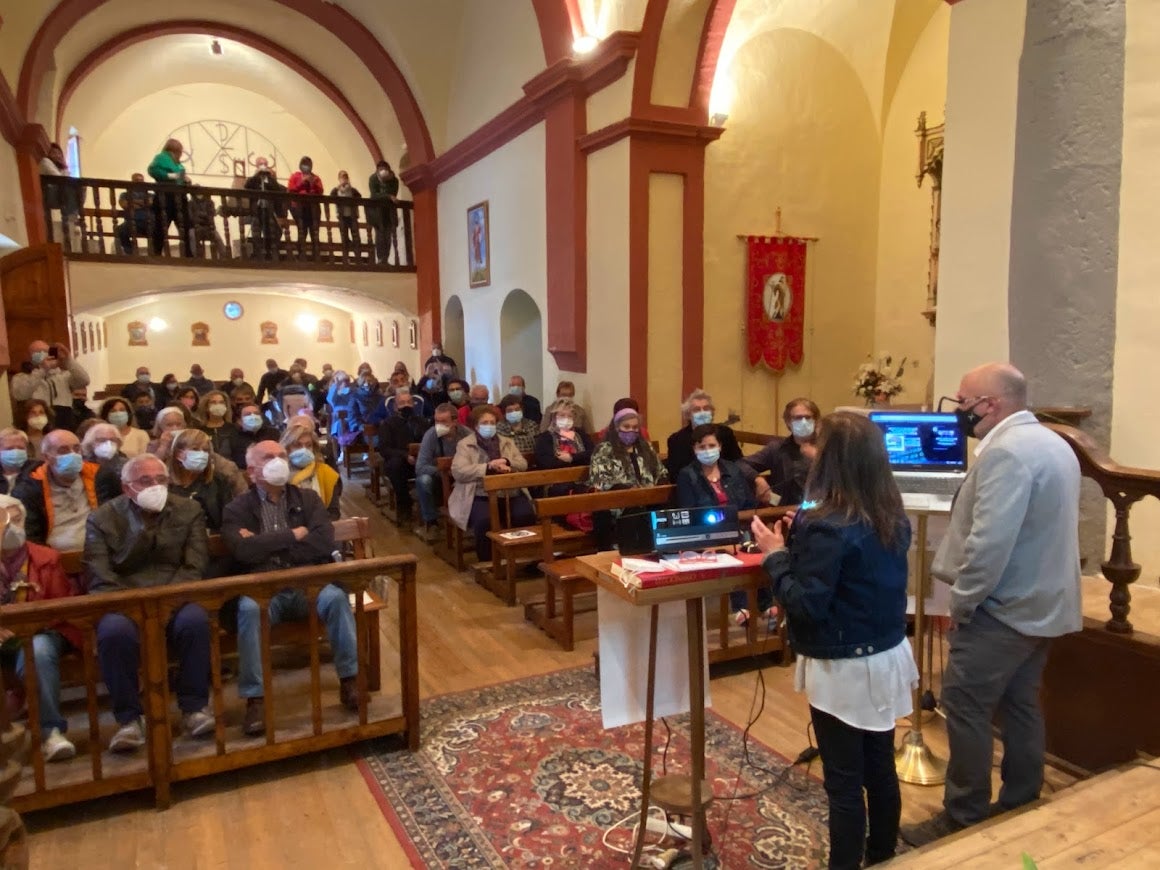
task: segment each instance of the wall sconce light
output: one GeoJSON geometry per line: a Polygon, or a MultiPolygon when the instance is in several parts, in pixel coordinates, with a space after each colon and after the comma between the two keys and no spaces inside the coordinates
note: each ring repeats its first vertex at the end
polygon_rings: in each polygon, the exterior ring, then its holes
{"type": "Polygon", "coordinates": [[[710,117],[710,125],[718,127],[723,127],[729,118],[728,114],[723,112],[712,113],[710,117]]]}
{"type": "Polygon", "coordinates": [[[577,54],[584,54],[593,50],[599,43],[597,37],[587,34],[583,34],[575,39],[573,45],[573,51],[577,54]]]}
{"type": "Polygon", "coordinates": [[[315,331],[317,327],[318,319],[312,315],[306,314],[299,314],[295,320],[296,326],[305,333],[311,333],[315,331]]]}
{"type": "Polygon", "coordinates": [[[161,318],[156,316],[149,319],[148,326],[149,330],[158,332],[166,330],[168,326],[167,322],[161,318]]]}

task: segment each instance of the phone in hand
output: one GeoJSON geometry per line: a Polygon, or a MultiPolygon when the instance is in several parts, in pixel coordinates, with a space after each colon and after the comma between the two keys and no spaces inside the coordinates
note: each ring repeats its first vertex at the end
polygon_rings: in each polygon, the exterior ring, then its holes
{"type": "Polygon", "coordinates": [[[57,359],[59,354],[59,350],[57,346],[53,345],[49,349],[47,353],[48,358],[57,359]]]}

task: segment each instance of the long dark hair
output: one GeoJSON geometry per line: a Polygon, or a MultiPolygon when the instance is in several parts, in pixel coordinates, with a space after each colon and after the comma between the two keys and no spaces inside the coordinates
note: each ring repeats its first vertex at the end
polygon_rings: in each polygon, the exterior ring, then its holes
{"type": "MultiPolygon", "coordinates": [[[[638,414],[638,418],[641,422],[641,432],[636,443],[636,449],[643,465],[654,479],[658,479],[662,465],[651,444],[643,436],[643,418],[638,414]]],[[[615,415],[606,429],[605,440],[610,446],[613,454],[627,472],[631,472],[634,467],[627,449],[621,441],[615,415]]]]}
{"type": "Polygon", "coordinates": [[[848,521],[863,521],[873,527],[877,536],[885,547],[893,548],[899,537],[901,527],[907,522],[900,494],[891,471],[881,430],[865,416],[847,412],[837,412],[824,417],[819,428],[818,451],[806,481],[806,492],[809,499],[818,503],[817,512],[821,515],[839,516],[848,521]]]}

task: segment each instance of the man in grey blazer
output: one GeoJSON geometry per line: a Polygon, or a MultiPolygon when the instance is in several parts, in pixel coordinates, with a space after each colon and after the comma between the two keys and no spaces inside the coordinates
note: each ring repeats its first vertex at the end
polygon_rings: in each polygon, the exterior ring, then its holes
{"type": "Polygon", "coordinates": [[[931,568],[936,579],[951,584],[952,633],[941,701],[946,717],[950,753],[942,812],[928,821],[902,829],[903,840],[918,846],[1038,798],[1043,777],[1045,745],[1044,725],[1037,695],[1051,639],[1082,628],[1078,535],[1079,463],[1062,438],[1041,425],[1027,407],[1027,387],[1023,374],[1008,364],[988,364],[966,373],[954,398],[959,423],[967,434],[981,439],[974,452],[976,457],[956,497],[947,532],[931,568]],[[996,807],[991,807],[992,721],[997,712],[1003,745],[1002,786],[996,807]]]}

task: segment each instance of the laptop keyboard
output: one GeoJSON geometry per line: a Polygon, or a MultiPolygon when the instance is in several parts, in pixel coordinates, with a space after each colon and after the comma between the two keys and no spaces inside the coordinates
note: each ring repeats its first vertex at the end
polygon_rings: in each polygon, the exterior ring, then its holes
{"type": "Polygon", "coordinates": [[[899,475],[895,474],[895,481],[901,493],[913,493],[937,495],[949,497],[953,497],[957,492],[964,478],[960,476],[936,475],[899,475]]]}

